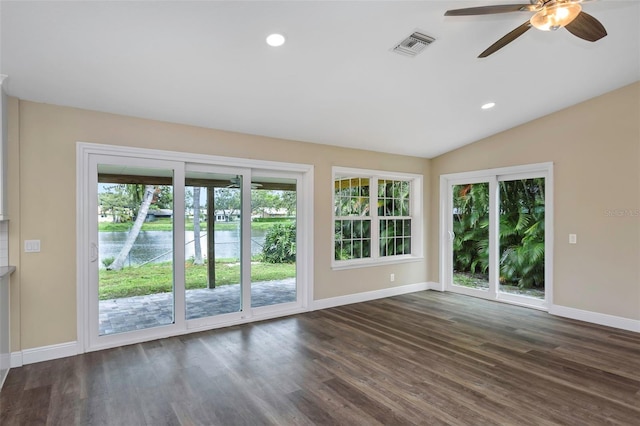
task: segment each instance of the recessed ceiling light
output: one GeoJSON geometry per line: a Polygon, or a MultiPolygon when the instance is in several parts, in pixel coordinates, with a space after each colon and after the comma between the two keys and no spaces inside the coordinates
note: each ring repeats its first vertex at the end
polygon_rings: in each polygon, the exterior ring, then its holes
{"type": "Polygon", "coordinates": [[[285,42],[285,37],[281,34],[273,33],[275,34],[270,34],[266,39],[267,44],[273,47],[275,47],[282,46],[285,42]]]}
{"type": "Polygon", "coordinates": [[[490,103],[486,103],[480,107],[482,108],[480,109],[487,110],[493,108],[496,104],[493,102],[488,102],[490,103]]]}

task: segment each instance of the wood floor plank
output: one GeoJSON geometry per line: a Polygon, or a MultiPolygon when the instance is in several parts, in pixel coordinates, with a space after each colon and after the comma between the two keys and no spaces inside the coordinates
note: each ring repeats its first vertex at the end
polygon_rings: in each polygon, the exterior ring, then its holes
{"type": "Polygon", "coordinates": [[[551,316],[543,312],[449,293],[425,291],[262,322],[169,338],[11,369],[0,396],[0,425],[122,425],[126,426],[199,425],[415,425],[604,425],[640,425],[640,334],[551,316]]]}

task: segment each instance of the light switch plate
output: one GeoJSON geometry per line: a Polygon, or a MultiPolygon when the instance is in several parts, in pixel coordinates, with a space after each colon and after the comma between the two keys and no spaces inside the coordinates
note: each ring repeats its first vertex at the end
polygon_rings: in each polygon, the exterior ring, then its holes
{"type": "Polygon", "coordinates": [[[569,234],[569,243],[572,244],[577,244],[577,235],[575,234],[569,234]]]}
{"type": "Polygon", "coordinates": [[[40,252],[40,240],[25,240],[24,243],[24,251],[28,253],[40,252]]]}

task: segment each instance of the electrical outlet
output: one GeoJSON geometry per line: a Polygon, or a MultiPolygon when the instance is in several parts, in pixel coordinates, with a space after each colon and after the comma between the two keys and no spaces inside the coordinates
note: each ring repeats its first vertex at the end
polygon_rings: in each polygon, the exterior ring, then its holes
{"type": "Polygon", "coordinates": [[[577,244],[577,235],[575,234],[569,234],[569,244],[577,244]]]}
{"type": "Polygon", "coordinates": [[[392,273],[390,275],[390,282],[394,282],[395,280],[395,275],[396,274],[392,273]]]}

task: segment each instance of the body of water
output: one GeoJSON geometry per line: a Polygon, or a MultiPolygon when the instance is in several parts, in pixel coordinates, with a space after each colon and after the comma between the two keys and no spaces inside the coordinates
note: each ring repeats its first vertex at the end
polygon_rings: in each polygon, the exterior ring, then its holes
{"type": "MultiPolygon", "coordinates": [[[[160,262],[171,260],[173,255],[173,233],[169,231],[141,231],[136,240],[125,265],[138,265],[149,261],[160,262]]],[[[238,230],[221,230],[214,233],[215,246],[215,258],[240,258],[240,234],[238,230]]],[[[99,232],[99,257],[100,267],[103,267],[102,260],[111,257],[115,258],[120,251],[127,237],[128,232],[99,232]]],[[[266,233],[264,230],[253,230],[252,234],[251,253],[256,254],[261,253],[266,233]]],[[[195,252],[194,231],[185,231],[185,259],[193,258],[195,252]]],[[[205,233],[201,233],[201,244],[203,256],[206,257],[207,249],[207,238],[205,233]]]]}

